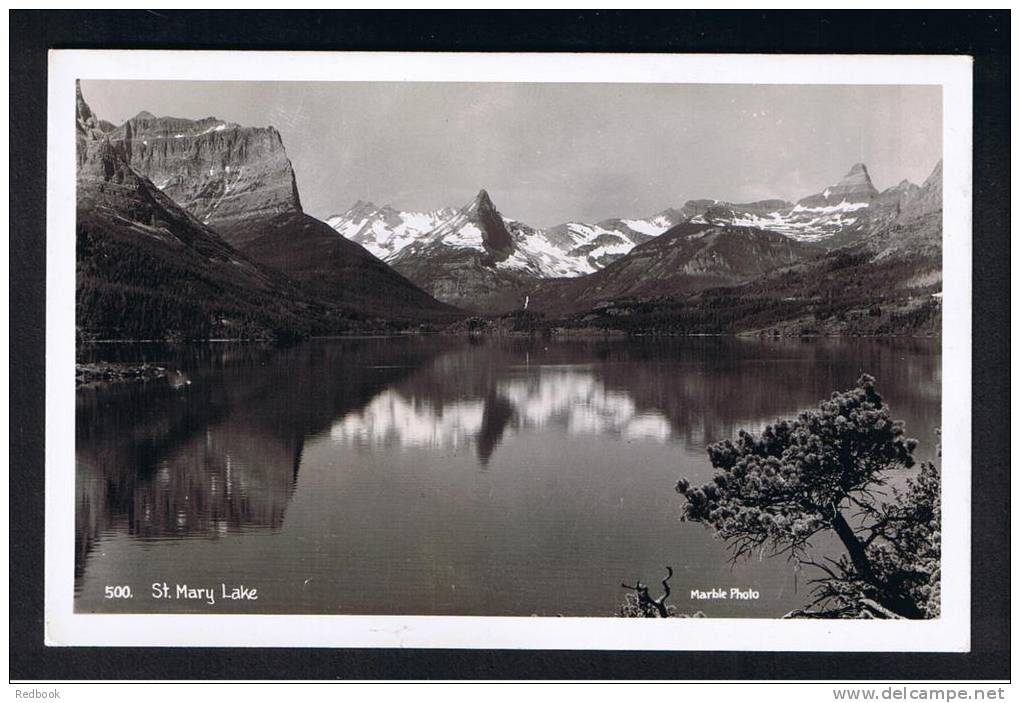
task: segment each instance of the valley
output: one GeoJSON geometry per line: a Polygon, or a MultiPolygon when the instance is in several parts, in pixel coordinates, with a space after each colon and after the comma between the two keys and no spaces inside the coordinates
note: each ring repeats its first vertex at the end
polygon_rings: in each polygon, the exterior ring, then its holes
{"type": "Polygon", "coordinates": [[[303,210],[294,167],[275,127],[248,127],[211,117],[196,120],[139,113],[117,126],[93,114],[79,88],[77,99],[78,325],[79,339],[296,339],[311,336],[381,333],[545,334],[939,335],[941,323],[941,161],[921,186],[905,181],[879,192],[864,164],[856,163],[840,179],[793,203],[779,198],[743,203],[697,198],[647,216],[535,227],[503,213],[485,188],[459,207],[444,203],[423,212],[363,201],[320,221],[303,210]]]}

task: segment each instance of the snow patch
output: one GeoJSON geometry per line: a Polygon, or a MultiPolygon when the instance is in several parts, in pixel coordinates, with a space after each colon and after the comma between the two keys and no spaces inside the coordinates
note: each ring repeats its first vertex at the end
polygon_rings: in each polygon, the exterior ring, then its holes
{"type": "Polygon", "coordinates": [[[654,220],[650,221],[646,220],[620,220],[624,225],[637,232],[651,236],[657,236],[669,229],[669,225],[661,223],[664,218],[658,218],[658,223],[654,220]]]}
{"type": "Polygon", "coordinates": [[[857,202],[851,203],[845,200],[833,206],[808,207],[798,204],[791,211],[795,213],[804,212],[826,214],[840,212],[851,212],[869,207],[869,203],[865,202],[857,202]]]}

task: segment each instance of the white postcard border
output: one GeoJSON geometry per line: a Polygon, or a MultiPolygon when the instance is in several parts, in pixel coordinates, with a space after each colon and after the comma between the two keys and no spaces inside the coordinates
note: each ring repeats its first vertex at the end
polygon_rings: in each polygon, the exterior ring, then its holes
{"type": "Polygon", "coordinates": [[[577,54],[366,53],[53,50],[49,55],[47,189],[46,469],[45,642],[51,646],[235,646],[647,650],[842,651],[963,652],[970,650],[971,400],[971,249],[972,59],[958,56],[862,56],[577,54]],[[942,427],[943,497],[942,618],[931,621],[848,621],[737,619],[671,619],[309,615],[129,615],[73,613],[75,429],[75,181],[75,79],[327,81],[548,82],[766,84],[941,85],[943,97],[944,225],[943,246],[942,427]]]}

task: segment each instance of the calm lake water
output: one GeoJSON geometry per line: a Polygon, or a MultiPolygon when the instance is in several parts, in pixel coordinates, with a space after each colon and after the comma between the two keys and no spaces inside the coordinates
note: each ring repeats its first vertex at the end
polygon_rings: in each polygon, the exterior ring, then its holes
{"type": "Polygon", "coordinates": [[[658,583],[667,564],[674,568],[672,604],[682,611],[734,617],[775,617],[805,604],[808,577],[781,558],[729,564],[725,545],[703,526],[679,522],[680,499],[672,487],[681,475],[702,482],[712,476],[705,445],[805,409],[868,372],[919,446],[919,459],[934,458],[935,432],[940,423],[941,357],[937,339],[768,341],[712,338],[645,341],[468,341],[458,338],[322,340],[283,350],[257,345],[101,345],[89,350],[92,359],[151,362],[175,370],[168,380],[80,389],[77,394],[76,609],[80,612],[206,612],[590,616],[615,615],[625,594],[620,582],[658,583]],[[153,583],[216,589],[215,601],[152,598],[153,583]],[[714,588],[755,589],[756,600],[693,601],[689,591],[714,588]],[[257,588],[258,600],[224,601],[220,584],[257,588]],[[106,586],[130,586],[132,598],[104,598],[106,586]]]}

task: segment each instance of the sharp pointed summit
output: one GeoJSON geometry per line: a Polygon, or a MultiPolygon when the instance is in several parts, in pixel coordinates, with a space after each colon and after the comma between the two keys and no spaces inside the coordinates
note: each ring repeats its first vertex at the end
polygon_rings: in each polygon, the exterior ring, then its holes
{"type": "Polygon", "coordinates": [[[473,200],[466,208],[467,210],[478,213],[493,212],[498,212],[488,192],[483,187],[478,193],[473,200]]]}
{"type": "Polygon", "coordinates": [[[514,241],[506,226],[505,222],[486,191],[482,188],[471,202],[464,206],[451,217],[427,234],[425,238],[428,242],[455,247],[472,248],[484,252],[498,260],[503,259],[510,255],[514,248],[514,241]]]}
{"type": "Polygon", "coordinates": [[[468,206],[468,210],[474,213],[482,232],[482,241],[484,246],[494,252],[501,254],[509,254],[514,246],[513,240],[505,225],[501,215],[493,203],[486,189],[481,189],[472,203],[468,206]]]}
{"type": "Polygon", "coordinates": [[[825,207],[837,205],[845,202],[849,204],[870,202],[879,194],[872,182],[866,166],[862,163],[855,163],[841,180],[820,192],[800,200],[797,204],[806,207],[825,207]]]}
{"type": "Polygon", "coordinates": [[[507,226],[517,224],[502,218],[486,190],[482,189],[471,201],[417,241],[401,249],[399,253],[387,260],[395,269],[442,301],[472,309],[512,309],[517,306],[518,295],[537,275],[537,263],[517,246],[517,241],[507,226]]]}
{"type": "Polygon", "coordinates": [[[76,129],[77,133],[79,164],[83,156],[83,145],[85,141],[99,138],[113,129],[113,125],[107,121],[97,118],[83,97],[80,82],[76,81],[76,129]]]}

